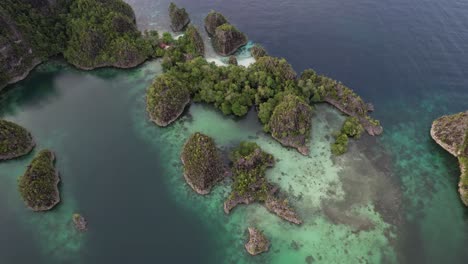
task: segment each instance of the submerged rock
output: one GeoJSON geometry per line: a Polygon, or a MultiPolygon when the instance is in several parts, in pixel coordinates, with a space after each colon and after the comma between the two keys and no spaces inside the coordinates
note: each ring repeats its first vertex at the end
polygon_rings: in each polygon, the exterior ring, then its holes
{"type": "Polygon", "coordinates": [[[60,196],[58,188],[58,184],[60,180],[58,173],[54,166],[55,158],[54,153],[48,150],[43,150],[37,154],[28,167],[24,175],[19,178],[19,189],[21,197],[29,208],[35,211],[43,211],[51,209],[60,202],[60,196]]]}
{"type": "Polygon", "coordinates": [[[171,22],[171,29],[175,32],[179,32],[183,30],[190,22],[190,19],[188,14],[185,9],[186,8],[178,8],[177,5],[172,2],[171,1],[169,8],[169,14],[171,22]]]}
{"type": "Polygon", "coordinates": [[[212,39],[213,49],[219,54],[223,56],[227,56],[232,54],[237,51],[237,49],[247,44],[247,37],[234,26],[226,23],[216,28],[215,33],[212,39]]]}
{"type": "Polygon", "coordinates": [[[277,215],[281,218],[287,221],[298,225],[302,224],[302,221],[294,210],[288,204],[285,200],[281,201],[276,198],[272,196],[270,196],[266,199],[265,203],[265,207],[271,212],[277,215]]]}
{"type": "Polygon", "coordinates": [[[149,88],[147,92],[147,111],[149,114],[151,120],[158,125],[165,127],[177,119],[183,112],[186,106],[190,101],[190,92],[183,84],[174,77],[167,74],[163,74],[155,79],[155,80],[149,88]]]}
{"type": "Polygon", "coordinates": [[[309,143],[312,114],[312,108],[298,96],[292,95],[287,95],[282,100],[275,108],[271,117],[269,124],[272,137],[279,141],[282,145],[296,148],[302,155],[309,155],[308,141],[309,143]]]}
{"type": "Polygon", "coordinates": [[[35,143],[30,133],[24,128],[12,122],[4,120],[0,120],[0,161],[3,160],[13,159],[27,154],[31,152],[35,145],[35,143]]]}
{"type": "Polygon", "coordinates": [[[460,166],[461,176],[460,175],[459,190],[460,196],[464,204],[468,207],[468,111],[456,114],[444,116],[437,119],[433,122],[430,133],[433,139],[442,147],[454,156],[458,158],[460,166]]]}
{"type": "Polygon", "coordinates": [[[249,227],[248,229],[249,235],[249,240],[245,245],[245,247],[248,253],[252,255],[256,255],[260,254],[269,250],[270,243],[263,233],[259,230],[253,227],[249,227]]]}
{"type": "Polygon", "coordinates": [[[201,133],[197,132],[188,139],[184,145],[181,158],[184,168],[184,178],[190,187],[199,194],[208,194],[215,183],[223,178],[223,161],[222,161],[218,150],[213,139],[208,136],[201,133]]]}
{"type": "Polygon", "coordinates": [[[77,213],[75,213],[74,215],[73,213],[72,220],[75,227],[78,231],[87,231],[87,222],[85,218],[81,215],[77,213]]]}
{"type": "Polygon", "coordinates": [[[216,28],[224,24],[228,23],[227,19],[220,13],[219,12],[211,11],[205,18],[204,22],[205,24],[205,29],[209,36],[213,36],[215,33],[216,28]]]}

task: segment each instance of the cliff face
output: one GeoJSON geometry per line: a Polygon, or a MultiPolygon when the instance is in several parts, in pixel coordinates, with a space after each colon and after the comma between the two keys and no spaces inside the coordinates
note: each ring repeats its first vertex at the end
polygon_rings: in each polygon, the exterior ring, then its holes
{"type": "Polygon", "coordinates": [[[213,47],[217,53],[223,56],[227,56],[232,54],[237,51],[237,49],[247,44],[247,37],[233,26],[228,24],[224,24],[216,28],[215,33],[212,39],[213,47]]]}
{"type": "Polygon", "coordinates": [[[459,185],[459,190],[461,198],[464,204],[468,206],[468,111],[456,114],[440,117],[433,122],[430,133],[433,139],[442,147],[453,155],[459,159],[461,175],[459,185]]]}
{"type": "Polygon", "coordinates": [[[171,3],[169,7],[169,13],[171,21],[171,28],[174,32],[178,32],[183,30],[190,22],[190,19],[188,14],[184,8],[179,8],[173,3],[171,3]]]}
{"type": "Polygon", "coordinates": [[[216,28],[224,24],[228,23],[227,19],[220,13],[213,11],[211,11],[207,16],[204,21],[205,23],[205,29],[210,36],[213,36],[215,33],[216,28]]]}
{"type": "Polygon", "coordinates": [[[52,0],[2,0],[0,7],[0,90],[8,84],[16,82],[26,77],[30,70],[40,63],[47,57],[58,53],[64,42],[64,29],[58,23],[60,19],[57,15],[63,6],[58,4],[52,0]]]}

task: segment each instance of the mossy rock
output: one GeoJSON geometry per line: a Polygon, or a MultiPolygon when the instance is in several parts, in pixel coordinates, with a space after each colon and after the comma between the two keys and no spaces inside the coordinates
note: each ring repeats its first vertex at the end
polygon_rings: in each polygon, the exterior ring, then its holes
{"type": "Polygon", "coordinates": [[[163,74],[155,79],[147,91],[147,112],[149,113],[150,119],[158,125],[163,127],[168,125],[177,119],[183,112],[186,106],[190,101],[190,92],[183,84],[174,77],[168,74],[163,74]]]}
{"type": "Polygon", "coordinates": [[[169,8],[169,14],[171,22],[171,29],[175,32],[179,32],[183,30],[190,22],[190,19],[188,14],[185,9],[186,8],[178,8],[177,5],[172,2],[171,1],[169,8]]]}
{"type": "Polygon", "coordinates": [[[184,177],[186,181],[191,187],[195,191],[199,194],[208,194],[215,183],[223,178],[223,162],[213,139],[210,137],[201,133],[197,132],[188,139],[185,144],[182,151],[181,158],[184,168],[184,177]]]}
{"type": "Polygon", "coordinates": [[[220,13],[215,11],[211,11],[204,19],[205,27],[206,32],[211,36],[213,36],[215,34],[216,28],[224,24],[228,23],[227,19],[220,13]]]}
{"type": "Polygon", "coordinates": [[[27,154],[34,148],[35,144],[33,139],[30,133],[24,128],[12,122],[4,120],[0,120],[0,161],[3,160],[13,159],[27,154]]]}
{"type": "Polygon", "coordinates": [[[282,144],[282,145],[296,148],[302,155],[308,155],[309,151],[308,145],[312,121],[311,122],[312,114],[312,108],[304,100],[297,96],[293,95],[286,95],[282,100],[275,108],[271,117],[269,124],[272,136],[282,144]]]}
{"type": "Polygon", "coordinates": [[[268,55],[265,49],[260,45],[259,44],[255,44],[250,50],[250,52],[251,56],[255,58],[256,60],[260,58],[268,55]]]}
{"type": "Polygon", "coordinates": [[[184,37],[186,43],[184,43],[186,52],[190,53],[193,57],[200,56],[204,56],[205,50],[204,43],[202,38],[198,30],[195,26],[188,26],[187,28],[184,37]]]}
{"type": "Polygon", "coordinates": [[[213,36],[212,41],[213,47],[215,51],[219,54],[223,56],[228,56],[234,53],[241,47],[247,44],[247,37],[235,27],[232,25],[226,23],[217,27],[213,36]]]}
{"type": "Polygon", "coordinates": [[[228,60],[228,64],[230,65],[234,65],[237,66],[238,64],[237,58],[236,57],[231,55],[228,60]]]}
{"type": "Polygon", "coordinates": [[[48,150],[43,150],[36,155],[27,169],[24,175],[19,178],[19,191],[22,198],[26,202],[27,207],[35,211],[43,211],[51,209],[60,202],[60,196],[58,188],[58,184],[60,180],[59,176],[54,164],[55,160],[55,157],[54,153],[48,150]]]}

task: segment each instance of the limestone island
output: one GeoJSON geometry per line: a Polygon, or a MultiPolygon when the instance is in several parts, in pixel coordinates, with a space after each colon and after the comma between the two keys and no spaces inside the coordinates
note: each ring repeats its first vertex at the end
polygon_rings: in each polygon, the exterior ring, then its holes
{"type": "Polygon", "coordinates": [[[158,125],[163,127],[168,125],[178,118],[183,112],[186,106],[190,101],[190,92],[179,80],[169,75],[161,75],[155,80],[148,90],[147,97],[147,111],[151,120],[158,125]]]}
{"type": "Polygon", "coordinates": [[[72,216],[72,219],[75,229],[82,232],[87,231],[87,224],[88,224],[86,219],[80,214],[76,213],[75,212],[72,216]]]}
{"type": "Polygon", "coordinates": [[[269,249],[270,244],[268,240],[263,233],[259,230],[253,227],[249,227],[248,230],[249,235],[249,239],[247,243],[246,242],[245,247],[247,251],[250,255],[257,255],[268,251],[269,249]]]}
{"type": "Polygon", "coordinates": [[[300,225],[302,221],[294,210],[290,207],[286,201],[278,199],[275,195],[278,191],[278,188],[266,180],[265,176],[266,168],[274,166],[274,158],[271,154],[264,152],[255,142],[241,142],[240,146],[233,150],[231,154],[231,159],[233,163],[232,171],[233,177],[232,191],[229,197],[224,203],[224,210],[227,215],[231,210],[239,204],[249,204],[255,202],[262,203],[271,212],[277,215],[281,218],[292,223],[300,225]]]}
{"type": "Polygon", "coordinates": [[[0,161],[5,160],[13,159],[27,154],[31,152],[35,145],[35,143],[30,133],[24,128],[12,122],[4,120],[0,120],[0,161]]]}
{"type": "Polygon", "coordinates": [[[178,8],[176,4],[172,2],[171,1],[169,8],[169,14],[171,22],[171,29],[175,32],[179,32],[183,30],[190,22],[190,19],[188,14],[185,9],[186,8],[178,8]]]}
{"type": "Polygon", "coordinates": [[[459,191],[462,202],[468,207],[468,111],[456,114],[443,116],[435,120],[432,124],[430,133],[435,142],[458,159],[461,173],[459,184],[459,191]]]}
{"type": "Polygon", "coordinates": [[[197,132],[188,139],[185,144],[181,155],[181,159],[184,169],[184,177],[188,185],[197,193],[203,195],[208,194],[213,186],[215,184],[224,177],[223,161],[213,139],[206,135],[197,132]]]}
{"type": "Polygon", "coordinates": [[[228,23],[225,17],[221,14],[212,10],[205,19],[205,28],[207,32],[211,37],[214,50],[220,55],[224,56],[228,56],[234,53],[241,47],[247,44],[247,37],[234,26],[228,23]]]}
{"type": "Polygon", "coordinates": [[[51,209],[60,202],[60,196],[58,188],[58,184],[60,180],[58,172],[55,168],[54,161],[55,163],[55,157],[54,153],[48,150],[43,150],[36,155],[27,169],[24,175],[19,178],[19,191],[22,198],[26,202],[27,207],[35,211],[45,211],[51,209]]]}
{"type": "Polygon", "coordinates": [[[272,137],[280,142],[284,146],[296,148],[302,155],[309,155],[309,149],[307,145],[309,141],[310,135],[312,115],[312,107],[299,97],[292,95],[286,95],[275,108],[271,117],[269,124],[272,137]]]}

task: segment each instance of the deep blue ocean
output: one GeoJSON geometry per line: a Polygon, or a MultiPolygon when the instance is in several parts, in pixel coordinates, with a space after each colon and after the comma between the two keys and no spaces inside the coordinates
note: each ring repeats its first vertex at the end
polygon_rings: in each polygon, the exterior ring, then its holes
{"type": "MultiPolygon", "coordinates": [[[[324,137],[342,116],[322,105],[314,122],[312,142],[322,149],[306,161],[289,151],[283,152],[266,136],[252,114],[241,120],[223,117],[213,108],[192,104],[189,115],[167,130],[157,128],[146,119],[144,101],[145,89],[162,69],[156,60],[130,70],[104,69],[89,72],[79,71],[57,58],[40,66],[28,77],[0,94],[0,117],[17,122],[30,130],[38,143],[36,150],[49,147],[57,153],[57,164],[62,176],[62,204],[49,213],[32,213],[25,208],[16,190],[16,178],[23,173],[33,155],[0,164],[0,263],[86,263],[418,263],[468,263],[468,210],[458,198],[457,185],[460,173],[456,159],[434,143],[429,134],[431,122],[440,116],[468,110],[468,1],[456,0],[437,1],[433,0],[295,0],[222,1],[218,0],[176,0],[177,4],[186,8],[194,24],[203,30],[203,19],[211,9],[222,13],[254,42],[263,45],[271,56],[285,57],[298,73],[308,68],[341,81],[375,106],[374,117],[380,120],[385,130],[383,135],[375,139],[368,137],[352,144],[351,153],[337,160],[331,158],[324,137]],[[243,208],[228,217],[222,211],[222,199],[226,193],[226,187],[220,187],[208,198],[196,197],[183,183],[178,155],[184,140],[192,131],[203,131],[215,137],[219,145],[228,146],[245,139],[254,139],[281,160],[269,177],[282,183],[308,222],[301,230],[280,222],[259,207],[243,208]],[[245,228],[252,223],[259,224],[272,239],[272,248],[267,254],[253,258],[243,251],[245,228]],[[73,212],[81,212],[88,218],[90,229],[85,235],[74,232],[69,220],[73,212]],[[319,196],[337,185],[337,198],[319,196]],[[344,204],[338,202],[340,189],[350,201],[344,204]],[[368,220],[373,223],[369,231],[358,224],[368,220]],[[313,174],[320,169],[316,181],[302,175],[313,174]],[[319,179],[325,174],[337,180],[319,179]]],[[[167,0],[126,0],[136,11],[138,28],[168,30],[167,0]]]]}

